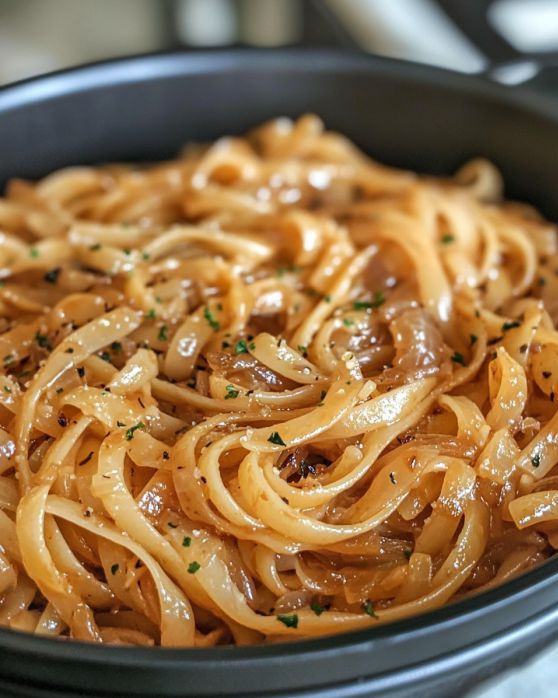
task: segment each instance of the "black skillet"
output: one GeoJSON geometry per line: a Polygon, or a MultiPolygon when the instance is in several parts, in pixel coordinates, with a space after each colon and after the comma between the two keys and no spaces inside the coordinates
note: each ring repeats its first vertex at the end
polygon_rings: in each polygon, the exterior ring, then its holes
{"type": "MultiPolygon", "coordinates": [[[[94,65],[11,86],[0,91],[0,181],[13,176],[38,177],[64,165],[119,160],[148,160],[172,156],[188,140],[209,140],[226,133],[238,133],[273,116],[314,112],[382,162],[430,173],[449,173],[471,156],[488,156],[504,172],[508,195],[532,202],[551,218],[558,219],[558,104],[527,89],[508,88],[482,77],[473,77],[397,61],[333,52],[292,50],[276,52],[235,51],[147,56],[94,65]]],[[[372,629],[329,638],[273,646],[195,650],[116,648],[47,639],[0,629],[0,696],[58,697],[203,696],[342,698],[361,696],[461,696],[470,686],[508,666],[515,665],[558,636],[558,557],[499,588],[423,616],[372,629]]]]}

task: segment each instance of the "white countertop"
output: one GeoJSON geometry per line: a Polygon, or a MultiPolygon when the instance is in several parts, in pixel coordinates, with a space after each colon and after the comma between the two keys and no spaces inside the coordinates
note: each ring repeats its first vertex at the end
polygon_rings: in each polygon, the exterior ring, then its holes
{"type": "Polygon", "coordinates": [[[558,642],[532,660],[527,664],[498,676],[486,684],[479,690],[473,692],[469,698],[556,698],[558,694],[558,642]]]}

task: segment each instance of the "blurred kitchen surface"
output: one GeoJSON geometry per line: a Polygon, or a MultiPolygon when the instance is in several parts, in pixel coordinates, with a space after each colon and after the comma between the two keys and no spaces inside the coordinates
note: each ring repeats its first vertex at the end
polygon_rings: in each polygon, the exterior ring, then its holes
{"type": "MultiPolygon", "coordinates": [[[[513,84],[528,76],[530,59],[558,52],[558,0],[135,0],[0,0],[0,83],[6,83],[80,63],[143,52],[185,48],[236,46],[240,45],[274,47],[293,45],[318,46],[338,46],[422,62],[471,73],[485,69],[491,61],[514,62],[513,70],[501,71],[502,80],[513,84]]],[[[542,698],[558,696],[558,649],[551,648],[529,665],[500,678],[476,694],[474,698],[522,698],[529,694],[542,698]]]]}
{"type": "Polygon", "coordinates": [[[487,66],[487,58],[506,60],[520,58],[527,53],[537,55],[558,51],[558,0],[0,0],[0,84],[73,65],[105,58],[159,50],[237,45],[277,46],[292,45],[336,45],[443,66],[466,72],[478,72],[487,66]]]}

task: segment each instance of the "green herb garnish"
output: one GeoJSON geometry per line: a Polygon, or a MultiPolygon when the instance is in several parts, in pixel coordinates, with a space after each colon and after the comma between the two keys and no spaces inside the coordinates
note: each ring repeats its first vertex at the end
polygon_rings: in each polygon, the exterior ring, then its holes
{"type": "Polygon", "coordinates": [[[233,399],[237,398],[239,394],[239,390],[234,387],[234,386],[230,384],[226,386],[226,394],[224,398],[225,400],[229,399],[233,399]]]}
{"type": "Polygon", "coordinates": [[[145,426],[144,423],[140,421],[135,425],[129,428],[126,432],[126,440],[130,441],[134,438],[134,434],[138,429],[142,429],[146,427],[145,426]]]}
{"type": "Polygon", "coordinates": [[[268,443],[269,442],[276,445],[286,446],[286,444],[283,440],[278,432],[272,432],[268,439],[268,443]]]}
{"type": "Polygon", "coordinates": [[[49,351],[52,351],[52,346],[49,341],[48,337],[45,335],[41,335],[40,333],[36,333],[35,338],[35,340],[38,346],[49,351]]]}
{"type": "Polygon", "coordinates": [[[208,323],[211,328],[216,332],[220,330],[220,324],[215,318],[213,314],[207,305],[204,309],[204,317],[208,323]]]}
{"type": "Polygon", "coordinates": [[[297,628],[299,619],[297,614],[290,615],[277,615],[276,617],[279,622],[283,623],[286,627],[293,628],[297,628]]]}
{"type": "Polygon", "coordinates": [[[199,570],[201,566],[197,561],[192,561],[189,565],[187,569],[188,573],[193,574],[194,574],[199,570]]]}
{"type": "Polygon", "coordinates": [[[320,616],[326,609],[318,603],[314,602],[310,604],[310,606],[311,610],[318,616],[320,616]]]}
{"type": "Polygon", "coordinates": [[[512,321],[514,322],[507,322],[503,323],[502,327],[502,331],[507,331],[511,329],[516,328],[521,326],[521,323],[517,321],[512,321]]]}
{"type": "Polygon", "coordinates": [[[61,270],[60,266],[45,273],[43,279],[49,283],[54,284],[57,282],[61,270]]]}
{"type": "Polygon", "coordinates": [[[451,360],[456,363],[463,365],[461,366],[466,366],[464,357],[460,352],[456,352],[451,356],[451,360]]]}
{"type": "Polygon", "coordinates": [[[163,342],[168,341],[168,327],[165,323],[160,327],[158,335],[158,340],[163,342]]]}
{"type": "Polygon", "coordinates": [[[378,618],[378,617],[375,612],[373,602],[369,600],[368,600],[362,604],[362,608],[365,612],[365,613],[374,618],[378,618]]]}
{"type": "Polygon", "coordinates": [[[245,339],[241,339],[235,344],[235,348],[234,349],[236,354],[247,353],[248,353],[248,347],[247,343],[245,339]]]}
{"type": "Polygon", "coordinates": [[[358,300],[353,302],[353,310],[359,310],[374,309],[379,307],[385,302],[385,298],[384,294],[380,289],[374,292],[374,297],[373,301],[360,301],[358,300]]]}
{"type": "Polygon", "coordinates": [[[187,536],[186,535],[183,539],[182,544],[183,547],[190,547],[191,543],[191,538],[187,536]]]}

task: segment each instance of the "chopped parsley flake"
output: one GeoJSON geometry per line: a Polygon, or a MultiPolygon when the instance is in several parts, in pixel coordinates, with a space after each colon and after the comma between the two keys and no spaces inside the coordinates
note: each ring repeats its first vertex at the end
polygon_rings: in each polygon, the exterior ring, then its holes
{"type": "Polygon", "coordinates": [[[147,252],[143,252],[142,254],[142,258],[145,262],[146,261],[150,258],[150,254],[147,252]]]}
{"type": "Polygon", "coordinates": [[[305,359],[308,355],[307,347],[299,344],[297,348],[299,352],[305,359]]]}
{"type": "Polygon", "coordinates": [[[117,564],[113,564],[110,569],[112,575],[114,575],[118,572],[119,568],[119,564],[115,563],[117,564]]]}
{"type": "Polygon", "coordinates": [[[211,328],[216,332],[220,330],[220,324],[215,318],[213,314],[207,305],[204,309],[204,317],[208,323],[211,328]]]}
{"type": "Polygon", "coordinates": [[[381,306],[385,301],[385,297],[382,291],[378,290],[374,292],[374,300],[372,304],[372,308],[377,308],[381,306]]]}
{"type": "Polygon", "coordinates": [[[11,393],[12,391],[10,387],[6,386],[4,386],[4,391],[7,393],[11,393]]]}
{"type": "Polygon", "coordinates": [[[247,343],[245,339],[240,339],[235,345],[234,349],[236,354],[247,353],[248,353],[248,347],[247,343]]]}
{"type": "Polygon", "coordinates": [[[156,318],[156,313],[155,309],[151,308],[146,315],[146,318],[150,320],[152,320],[156,318]]]}
{"type": "Polygon", "coordinates": [[[410,549],[405,549],[403,552],[404,556],[408,561],[411,557],[413,551],[410,549]]]}
{"type": "Polygon", "coordinates": [[[187,536],[186,535],[183,539],[182,544],[183,547],[190,547],[191,543],[191,538],[187,536]]]}
{"type": "Polygon", "coordinates": [[[455,241],[455,237],[451,234],[447,233],[442,236],[441,240],[441,243],[445,245],[453,243],[455,241]]]}
{"type": "Polygon", "coordinates": [[[332,299],[330,294],[326,294],[323,299],[325,302],[330,303],[332,299]]]}
{"type": "Polygon", "coordinates": [[[99,357],[104,361],[108,363],[112,362],[111,361],[111,357],[109,353],[105,351],[104,351],[100,353],[99,357]]]}
{"type": "Polygon", "coordinates": [[[365,613],[374,618],[378,618],[378,617],[375,612],[373,602],[369,600],[368,600],[362,604],[362,608],[365,612],[365,613]]]}
{"type": "Polygon", "coordinates": [[[158,335],[158,340],[163,342],[168,341],[168,327],[165,323],[160,327],[158,335]]]}
{"type": "Polygon", "coordinates": [[[6,367],[13,363],[14,359],[14,358],[13,354],[9,354],[5,356],[4,355],[3,362],[4,366],[6,367]]]}
{"type": "Polygon", "coordinates": [[[522,326],[520,322],[515,321],[513,322],[507,322],[503,323],[502,327],[502,331],[506,331],[515,328],[522,326]]]}
{"type": "Polygon", "coordinates": [[[120,353],[122,350],[122,344],[119,342],[116,341],[111,343],[111,350],[115,353],[120,353]]]}
{"type": "Polygon", "coordinates": [[[287,273],[299,273],[302,271],[302,267],[301,267],[293,265],[286,267],[282,267],[277,270],[277,275],[280,279],[281,278],[287,273]]]}
{"type": "Polygon", "coordinates": [[[343,324],[347,327],[354,325],[354,320],[348,318],[344,318],[343,320],[343,324]]]}
{"type": "Polygon", "coordinates": [[[194,574],[199,570],[201,566],[197,561],[192,561],[189,565],[187,569],[188,573],[193,574],[194,574]]]}
{"type": "Polygon", "coordinates": [[[380,289],[374,292],[374,297],[373,301],[360,301],[358,300],[353,302],[353,310],[359,310],[374,309],[379,307],[385,302],[385,298],[384,294],[380,289]]]}
{"type": "Polygon", "coordinates": [[[226,386],[226,394],[224,398],[225,400],[229,399],[233,399],[237,398],[239,394],[239,390],[234,387],[234,386],[230,384],[226,386]]]}
{"type": "Polygon", "coordinates": [[[291,628],[297,628],[299,619],[297,614],[290,615],[277,615],[276,617],[279,622],[283,623],[286,627],[291,628]]]}
{"type": "Polygon", "coordinates": [[[135,425],[129,428],[126,433],[126,440],[130,441],[134,438],[134,434],[138,429],[142,429],[146,427],[145,426],[144,423],[140,421],[135,425]]]}
{"type": "Polygon", "coordinates": [[[538,468],[540,465],[540,456],[539,454],[535,454],[531,459],[531,464],[532,462],[533,467],[538,468]]]}
{"type": "Polygon", "coordinates": [[[461,366],[466,366],[464,357],[460,352],[456,352],[451,356],[451,360],[456,363],[463,365],[461,366]]]}
{"type": "Polygon", "coordinates": [[[314,615],[320,616],[326,609],[318,603],[314,602],[310,604],[310,605],[311,610],[316,614],[314,615]]]}
{"type": "Polygon", "coordinates": [[[97,244],[94,244],[89,247],[90,251],[99,251],[102,247],[103,246],[99,243],[95,243],[97,244]]]}
{"type": "Polygon", "coordinates": [[[29,251],[30,256],[33,258],[37,258],[41,255],[40,254],[39,250],[35,247],[31,247],[29,251]]]}
{"type": "Polygon", "coordinates": [[[46,335],[41,335],[40,333],[36,333],[35,338],[35,340],[38,346],[49,351],[52,351],[52,347],[46,335]]]}
{"type": "Polygon", "coordinates": [[[54,284],[57,282],[61,270],[60,266],[45,273],[43,279],[49,283],[54,284]]]}
{"type": "Polygon", "coordinates": [[[492,346],[502,341],[503,337],[504,336],[496,336],[498,337],[494,337],[488,340],[487,343],[488,346],[492,346]]]}
{"type": "Polygon", "coordinates": [[[286,444],[283,440],[278,432],[272,432],[268,439],[268,443],[269,442],[276,445],[286,446],[286,444]]]}

